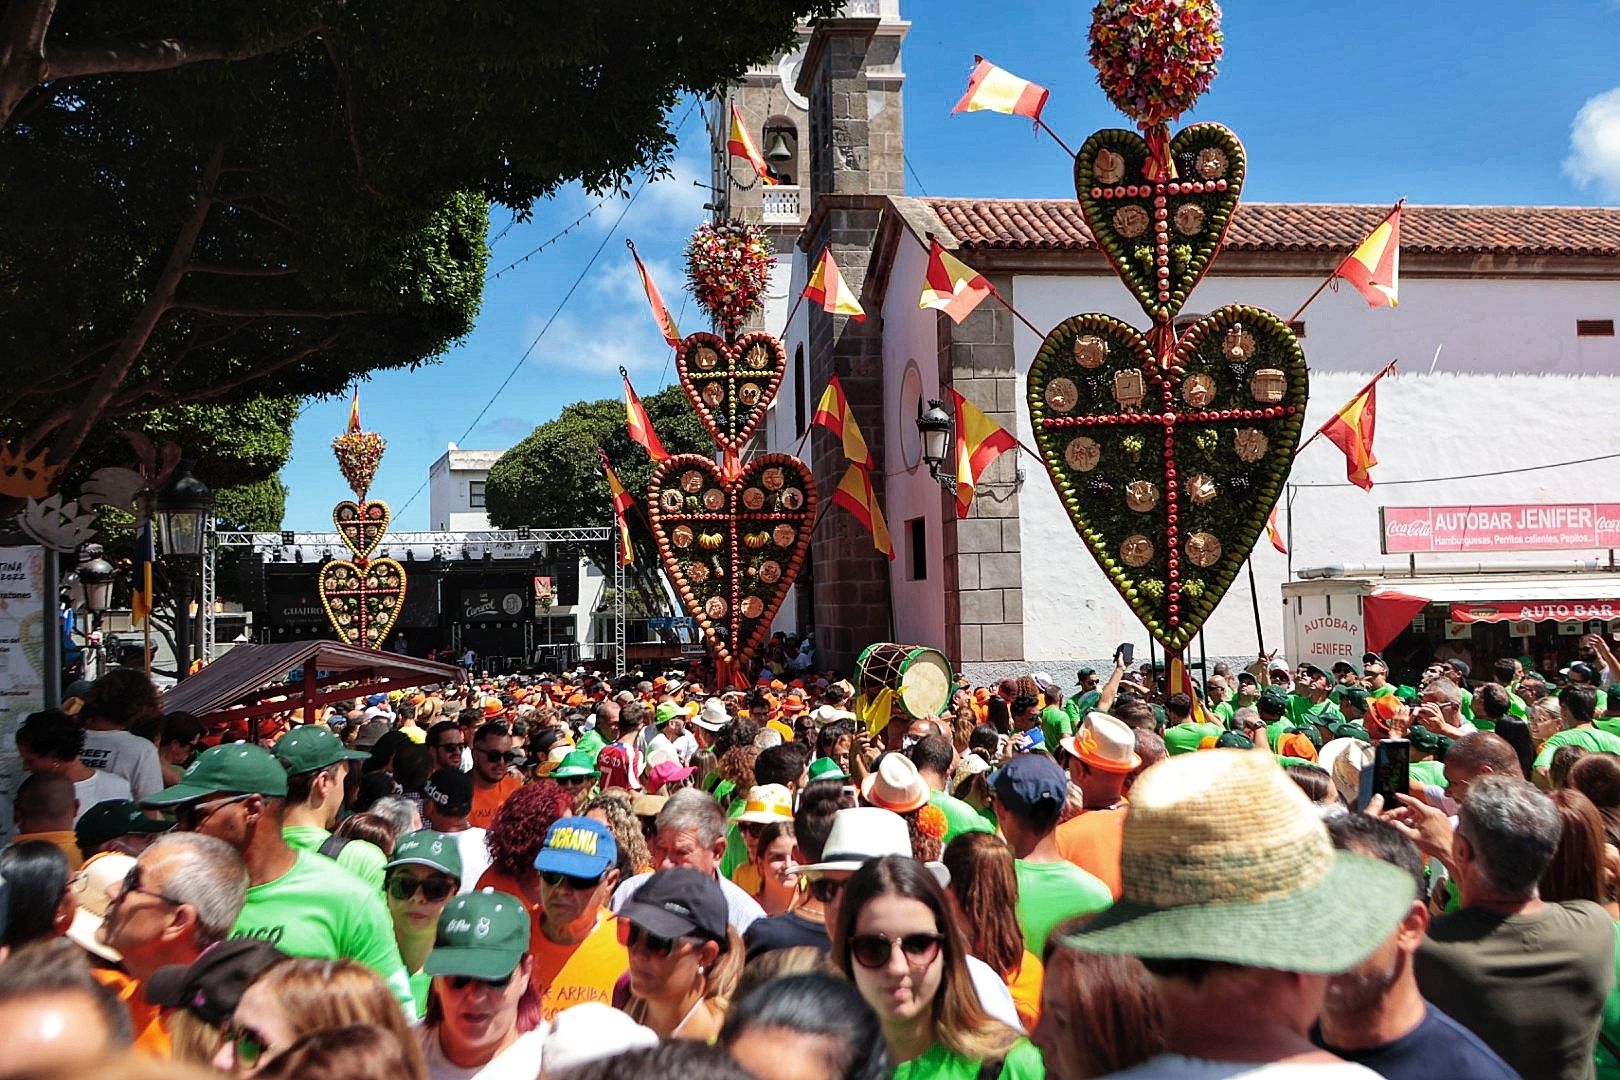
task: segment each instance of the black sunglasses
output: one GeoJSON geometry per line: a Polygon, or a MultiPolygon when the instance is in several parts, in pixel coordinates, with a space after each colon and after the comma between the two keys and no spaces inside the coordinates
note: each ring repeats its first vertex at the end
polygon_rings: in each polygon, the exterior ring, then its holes
{"type": "Polygon", "coordinates": [[[924,966],[932,962],[939,952],[944,937],[937,933],[916,932],[893,939],[881,934],[858,934],[850,937],[850,951],[853,958],[863,967],[870,969],[882,968],[889,963],[895,947],[899,948],[910,965],[924,966]]]}
{"type": "Polygon", "coordinates": [[[508,764],[513,764],[523,759],[523,754],[517,750],[504,752],[492,750],[475,748],[475,752],[491,762],[503,761],[508,764]]]}
{"type": "Polygon", "coordinates": [[[436,744],[430,749],[450,749],[459,750],[463,749],[467,744],[463,741],[458,740],[456,741],[442,741],[436,744]]]}
{"type": "Polygon", "coordinates": [[[586,891],[596,888],[603,879],[603,874],[593,878],[579,877],[558,872],[542,871],[539,875],[544,883],[553,887],[565,884],[576,891],[586,891]]]}
{"type": "Polygon", "coordinates": [[[253,798],[252,794],[248,793],[205,804],[200,801],[180,806],[175,809],[175,816],[177,827],[180,831],[195,831],[203,822],[225,807],[253,798]]]}
{"type": "Polygon", "coordinates": [[[676,946],[691,939],[683,937],[668,938],[655,935],[629,920],[621,918],[617,922],[617,933],[620,943],[628,948],[641,948],[648,952],[667,957],[673,952],[676,946]]]}
{"type": "Polygon", "coordinates": [[[119,895],[120,899],[125,895],[140,893],[163,901],[169,904],[179,906],[185,902],[161,893],[143,888],[141,883],[142,879],[142,869],[138,863],[131,867],[123,879],[119,895]]]}
{"type": "Polygon", "coordinates": [[[253,1068],[268,1047],[268,1040],[251,1028],[233,1024],[223,1030],[223,1039],[232,1045],[237,1064],[244,1068],[253,1068]]]}
{"type": "Polygon", "coordinates": [[[387,884],[389,893],[393,898],[403,901],[410,900],[420,890],[425,900],[431,903],[443,901],[457,889],[457,884],[447,878],[437,877],[418,879],[403,875],[389,877],[387,884]]]}
{"type": "Polygon", "coordinates": [[[505,989],[511,981],[516,971],[498,979],[486,979],[462,975],[446,976],[446,981],[453,989],[464,990],[469,986],[475,984],[496,989],[505,989]]]}
{"type": "Polygon", "coordinates": [[[845,881],[825,878],[820,878],[807,883],[807,888],[813,898],[817,901],[824,904],[834,902],[844,889],[845,881]]]}

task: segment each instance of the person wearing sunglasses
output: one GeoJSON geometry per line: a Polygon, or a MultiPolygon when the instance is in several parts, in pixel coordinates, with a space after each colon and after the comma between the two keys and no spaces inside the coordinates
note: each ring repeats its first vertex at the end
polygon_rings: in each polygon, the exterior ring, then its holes
{"type": "Polygon", "coordinates": [[[463,876],[459,847],[453,837],[430,830],[420,830],[401,837],[396,843],[393,858],[387,863],[384,893],[393,925],[395,938],[410,979],[413,994],[419,1013],[426,1010],[431,980],[423,969],[433,947],[439,918],[451,898],[458,893],[463,876]]]}
{"type": "MultiPolygon", "coordinates": [[[[209,1066],[222,1047],[225,1031],[247,986],[268,966],[286,957],[267,942],[250,939],[236,939],[217,943],[200,954],[193,962],[163,966],[143,982],[144,1000],[140,993],[125,999],[133,1014],[137,1001],[148,1004],[169,1038],[169,1045],[161,1051],[150,1050],[152,1056],[182,1064],[209,1066]]],[[[135,1045],[138,1051],[149,1045],[138,1035],[135,1045]]]]}
{"type": "Polygon", "coordinates": [[[440,916],[435,944],[425,968],[433,978],[432,991],[424,1021],[416,1031],[431,1080],[492,1080],[535,1075],[548,1027],[542,1021],[540,995],[531,978],[530,919],[520,899],[507,894],[484,888],[455,898],[440,916]]]}
{"type": "Polygon", "coordinates": [[[593,796],[601,774],[591,753],[584,750],[575,750],[566,754],[558,765],[549,773],[549,779],[553,780],[572,796],[574,810],[579,813],[593,796]]]}
{"type": "Polygon", "coordinates": [[[356,762],[368,760],[369,753],[345,749],[338,737],[322,726],[310,725],[296,727],[277,742],[273,754],[288,771],[288,793],[282,833],[289,845],[298,850],[316,852],[335,861],[375,888],[382,888],[387,855],[376,845],[360,839],[333,839],[332,831],[345,796],[345,779],[356,762]]]}
{"type": "Polygon", "coordinates": [[[630,999],[624,1010],[634,1020],[652,1029],[661,1038],[712,1042],[717,1036],[745,959],[741,936],[729,925],[726,899],[715,877],[687,867],[679,866],[655,872],[620,910],[616,933],[628,951],[630,999]]]}
{"type": "Polygon", "coordinates": [[[561,817],[547,831],[545,841],[533,863],[539,879],[540,904],[535,913],[536,924],[530,949],[534,962],[533,981],[542,995],[544,1016],[549,1020],[559,1011],[589,1001],[611,1003],[615,986],[628,968],[626,948],[619,938],[616,918],[605,906],[620,878],[617,843],[609,827],[591,817],[561,817]]]}
{"type": "Polygon", "coordinates": [[[986,1075],[1006,1080],[1042,1080],[1045,1074],[1040,1053],[1029,1041],[985,1011],[966,965],[966,943],[937,877],[922,864],[906,856],[886,856],[864,864],[845,884],[834,935],[834,960],[878,1016],[897,1080],[967,1080],[986,1075]]]}
{"type": "Polygon", "coordinates": [[[472,761],[473,799],[469,822],[473,828],[487,829],[500,805],[524,783],[522,777],[512,772],[512,767],[524,759],[521,751],[515,750],[511,731],[505,723],[485,723],[477,729],[472,741],[472,761]]]}
{"type": "Polygon", "coordinates": [[[456,720],[446,719],[433,724],[427,733],[425,745],[432,756],[432,768],[461,768],[467,747],[467,742],[456,720]]]}

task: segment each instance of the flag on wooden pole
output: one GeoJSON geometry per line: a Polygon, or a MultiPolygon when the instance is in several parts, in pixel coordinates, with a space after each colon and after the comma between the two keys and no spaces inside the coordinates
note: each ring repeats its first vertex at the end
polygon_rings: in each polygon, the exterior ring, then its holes
{"type": "Polygon", "coordinates": [[[1353,285],[1366,299],[1370,307],[1398,306],[1398,280],[1402,199],[1372,232],[1335,270],[1335,275],[1353,285]]]}
{"type": "Polygon", "coordinates": [[[627,521],[627,515],[634,500],[626,490],[611,466],[605,452],[599,450],[600,463],[604,472],[612,499],[615,518],[619,534],[620,559],[621,565],[628,565],[634,562],[634,553],[631,544],[627,521]]]}
{"type": "Polygon", "coordinates": [[[1382,371],[1334,415],[1318,432],[1339,447],[1346,454],[1348,480],[1365,490],[1371,490],[1373,483],[1369,470],[1378,463],[1373,451],[1376,407],[1376,386],[1379,380],[1394,368],[1392,363],[1382,371]]]}
{"type": "Polygon", "coordinates": [[[678,348],[683,339],[657,287],[639,256],[633,242],[627,239],[626,242],[632,255],[642,285],[655,320],[663,337],[671,347],[678,348]]]}
{"type": "Polygon", "coordinates": [[[628,432],[632,440],[645,448],[654,462],[663,462],[670,458],[655,431],[643,405],[632,387],[625,369],[620,368],[626,396],[628,432]]]}
{"type": "Polygon", "coordinates": [[[361,432],[361,424],[358,397],[358,386],[356,386],[352,396],[350,413],[347,424],[347,432],[361,432]]]}
{"type": "Polygon", "coordinates": [[[988,280],[946,251],[937,240],[931,239],[929,260],[925,272],[925,280],[919,303],[920,308],[941,310],[958,324],[994,291],[988,280]]]}
{"type": "Polygon", "coordinates": [[[155,560],[151,521],[146,519],[141,525],[134,538],[135,573],[135,587],[131,597],[131,624],[146,624],[151,616],[154,598],[153,585],[153,564],[155,560]]]}
{"type": "Polygon", "coordinates": [[[858,321],[864,321],[865,313],[854,293],[845,283],[828,245],[825,250],[803,292],[805,297],[821,305],[828,313],[846,315],[858,321]]]}
{"type": "Polygon", "coordinates": [[[748,161],[753,170],[762,182],[768,185],[774,185],[779,182],[771,172],[748,132],[737,104],[733,101],[730,107],[730,129],[727,144],[727,151],[730,156],[743,158],[748,161]]]}
{"type": "Polygon", "coordinates": [[[1022,115],[1039,122],[1041,112],[1049,97],[1049,89],[1019,78],[987,61],[981,56],[975,56],[976,65],[972,74],[965,94],[953,109],[952,113],[987,110],[1010,115],[1022,115]]]}
{"type": "Polygon", "coordinates": [[[1017,445],[1013,435],[990,418],[953,388],[951,393],[955,423],[954,455],[957,484],[957,517],[967,517],[978,481],[990,464],[1001,454],[1017,445]]]}
{"type": "Polygon", "coordinates": [[[832,497],[832,502],[847,508],[872,535],[874,548],[891,560],[895,557],[892,541],[872,486],[869,472],[860,466],[852,464],[847,470],[832,497]]]}
{"type": "Polygon", "coordinates": [[[873,463],[871,453],[853,416],[847,399],[837,375],[829,376],[828,384],[821,398],[811,422],[827,428],[841,439],[844,455],[851,464],[870,469],[873,463]]]}

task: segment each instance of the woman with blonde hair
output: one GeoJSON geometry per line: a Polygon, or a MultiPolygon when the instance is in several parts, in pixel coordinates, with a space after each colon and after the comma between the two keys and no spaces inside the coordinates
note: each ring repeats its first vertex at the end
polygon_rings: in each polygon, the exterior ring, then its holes
{"type": "Polygon", "coordinates": [[[652,1029],[661,1039],[683,1039],[710,1042],[718,1035],[744,963],[745,951],[741,936],[729,925],[726,899],[714,877],[687,867],[673,867],[654,873],[620,909],[617,924],[620,942],[627,947],[630,996],[623,1009],[633,1020],[652,1029]]]}
{"type": "Polygon", "coordinates": [[[585,804],[582,815],[594,819],[607,826],[616,842],[621,880],[627,880],[652,869],[653,863],[639,819],[633,812],[633,796],[627,791],[620,794],[621,789],[612,789],[611,793],[605,792],[593,798],[585,804]]]}
{"type": "Polygon", "coordinates": [[[1033,1031],[1040,1014],[1043,968],[1041,960],[1025,949],[1023,932],[1017,917],[1018,894],[1015,860],[1011,849],[1003,839],[988,833],[963,833],[946,845],[942,861],[951,874],[948,894],[964,931],[969,954],[985,962],[1003,979],[1011,993],[1019,1018],[1027,1031],[1033,1031]]]}
{"type": "Polygon", "coordinates": [[[354,1024],[376,1026],[401,1044],[400,1051],[420,1075],[423,1061],[400,1006],[378,974],[353,960],[289,958],[264,967],[242,994],[212,1064],[219,1070],[239,1076],[253,1076],[303,1036],[320,1029],[354,1024]]]}
{"type": "Polygon", "coordinates": [[[989,1016],[981,1004],[966,963],[967,943],[943,889],[930,871],[912,858],[888,856],[867,862],[845,884],[834,935],[834,959],[877,1014],[897,1080],[934,1080],[992,1074],[1003,1080],[1043,1080],[1044,1071],[1039,1051],[1011,1028],[989,1016]]]}
{"type": "Polygon", "coordinates": [[[346,1025],[318,1030],[303,1036],[258,1074],[265,1080],[305,1080],[316,1077],[326,1080],[372,1080],[381,1076],[393,1080],[427,1080],[419,1054],[411,1055],[414,1044],[403,1044],[385,1030],[363,1025],[346,1025]]]}

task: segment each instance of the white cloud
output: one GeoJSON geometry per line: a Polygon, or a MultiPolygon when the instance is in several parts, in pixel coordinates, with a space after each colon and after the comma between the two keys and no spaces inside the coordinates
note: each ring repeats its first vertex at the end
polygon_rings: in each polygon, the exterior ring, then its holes
{"type": "MultiPolygon", "coordinates": [[[[638,374],[656,376],[665,366],[671,350],[656,330],[642,298],[638,310],[618,305],[594,309],[586,315],[559,314],[530,356],[529,362],[551,370],[565,369],[603,377],[614,375],[622,365],[634,376],[638,374]]],[[[520,349],[527,348],[545,325],[545,315],[532,314],[525,318],[520,334],[520,349]]]]}
{"type": "Polygon", "coordinates": [[[1598,187],[1610,196],[1620,197],[1620,87],[1590,98],[1577,113],[1571,129],[1571,152],[1563,164],[1564,172],[1580,187],[1598,187]]]}
{"type": "Polygon", "coordinates": [[[635,199],[621,226],[621,232],[634,238],[660,233],[683,236],[709,215],[702,207],[712,199],[708,158],[691,151],[681,151],[670,163],[670,173],[650,180],[639,195],[634,195],[641,179],[633,180],[625,196],[608,200],[589,220],[594,230],[603,231],[611,227],[624,209],[624,205],[633,195],[635,199]]]}
{"type": "MultiPolygon", "coordinates": [[[[622,258],[609,261],[593,275],[592,286],[596,293],[617,303],[647,305],[646,297],[633,260],[622,258]]],[[[680,310],[685,286],[684,270],[671,261],[648,257],[643,251],[642,260],[672,314],[680,310]]]]}

